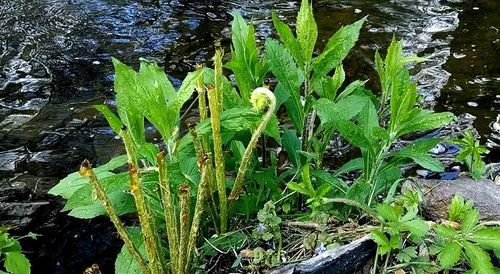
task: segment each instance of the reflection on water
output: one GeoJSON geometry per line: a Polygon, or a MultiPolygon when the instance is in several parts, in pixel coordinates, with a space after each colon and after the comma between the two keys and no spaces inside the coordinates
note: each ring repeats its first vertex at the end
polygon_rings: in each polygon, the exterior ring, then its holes
{"type": "MultiPolygon", "coordinates": [[[[100,163],[121,152],[121,145],[101,117],[97,117],[91,105],[105,102],[113,103],[111,55],[136,66],[140,56],[153,59],[162,64],[176,84],[197,63],[208,63],[214,50],[214,41],[220,40],[227,48],[230,36],[228,25],[231,10],[240,9],[246,18],[253,18],[260,39],[273,34],[270,11],[275,8],[282,18],[293,19],[298,7],[297,1],[273,1],[237,0],[228,1],[92,0],[27,0],[11,1],[3,0],[0,6],[0,177],[0,186],[13,178],[21,181],[25,178],[44,178],[52,183],[77,167],[84,157],[100,163]]],[[[341,26],[369,15],[358,44],[345,63],[349,79],[374,79],[373,58],[375,50],[386,48],[394,32],[405,39],[405,52],[428,58],[430,61],[414,66],[415,79],[426,104],[439,110],[449,109],[457,113],[469,112],[477,117],[475,124],[483,135],[491,134],[488,125],[495,119],[500,103],[499,93],[500,5],[497,0],[471,1],[449,0],[412,0],[386,1],[360,0],[348,1],[320,0],[314,2],[319,29],[319,40],[323,43],[341,26]]],[[[373,80],[367,85],[377,87],[373,80]]]]}

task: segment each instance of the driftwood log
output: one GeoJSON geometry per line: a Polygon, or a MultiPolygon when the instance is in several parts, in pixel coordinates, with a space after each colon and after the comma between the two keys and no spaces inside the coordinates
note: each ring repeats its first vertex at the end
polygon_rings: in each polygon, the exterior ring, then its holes
{"type": "Polygon", "coordinates": [[[272,271],[271,274],[327,274],[342,273],[347,274],[358,273],[363,270],[369,261],[374,257],[376,249],[376,244],[371,239],[369,234],[346,245],[330,250],[325,251],[324,253],[302,262],[281,267],[272,271]]]}

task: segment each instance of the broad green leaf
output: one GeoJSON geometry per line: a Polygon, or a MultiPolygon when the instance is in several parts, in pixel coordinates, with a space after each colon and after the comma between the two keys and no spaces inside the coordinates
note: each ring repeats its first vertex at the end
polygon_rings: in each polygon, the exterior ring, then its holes
{"type": "Polygon", "coordinates": [[[318,182],[322,182],[326,183],[330,185],[334,188],[340,191],[341,193],[346,194],[348,189],[348,187],[346,183],[340,179],[330,173],[323,170],[319,170],[313,169],[311,172],[312,176],[315,177],[318,182]]]}
{"type": "Polygon", "coordinates": [[[352,95],[336,102],[331,101],[325,98],[320,99],[315,102],[314,107],[315,108],[323,126],[327,128],[330,128],[336,124],[340,120],[349,120],[355,116],[361,111],[363,106],[368,102],[368,98],[356,95],[352,95]]]}
{"type": "Polygon", "coordinates": [[[398,131],[397,135],[398,137],[409,133],[420,131],[430,130],[438,128],[445,125],[449,123],[454,119],[454,115],[450,112],[434,113],[429,110],[422,110],[419,114],[412,118],[408,120],[402,125],[398,131]]]}
{"type": "Polygon", "coordinates": [[[302,131],[304,116],[303,109],[300,97],[300,87],[304,79],[303,73],[297,66],[289,50],[283,47],[280,43],[273,39],[267,39],[265,45],[265,55],[270,65],[270,68],[272,72],[277,78],[290,98],[285,103],[286,106],[296,130],[300,132],[302,131]]]}
{"type": "Polygon", "coordinates": [[[341,135],[344,138],[350,143],[360,148],[369,150],[373,149],[370,142],[364,134],[362,129],[351,121],[339,120],[336,124],[341,135]]]}
{"type": "MultiPolygon", "coordinates": [[[[125,246],[123,246],[115,261],[115,273],[132,274],[138,274],[142,273],[141,269],[134,259],[125,246]]],[[[145,259],[146,253],[140,228],[138,227],[129,227],[127,230],[130,238],[141,255],[145,259]]]]}
{"type": "Polygon", "coordinates": [[[377,213],[379,213],[381,217],[382,217],[386,220],[390,221],[391,222],[398,222],[400,217],[400,214],[396,211],[394,207],[390,205],[385,203],[380,203],[382,204],[377,205],[377,213]]]}
{"type": "Polygon", "coordinates": [[[477,224],[479,220],[479,211],[476,209],[470,209],[465,215],[462,221],[461,226],[461,230],[463,233],[467,233],[471,231],[477,224]]]}
{"type": "Polygon", "coordinates": [[[444,225],[437,224],[439,225],[433,225],[433,229],[437,234],[438,235],[446,239],[453,239],[458,236],[458,235],[457,231],[454,228],[444,225]]]}
{"type": "Polygon", "coordinates": [[[344,164],[343,166],[336,170],[336,172],[332,175],[337,176],[356,170],[360,170],[363,169],[363,164],[364,166],[363,159],[364,158],[355,158],[344,164]]]}
{"type": "Polygon", "coordinates": [[[398,151],[391,154],[392,157],[405,158],[410,158],[418,164],[423,167],[432,171],[439,172],[444,171],[444,168],[440,162],[429,155],[427,152],[438,144],[440,140],[436,138],[431,139],[427,139],[419,140],[409,145],[398,151]]]}
{"type": "Polygon", "coordinates": [[[460,245],[456,242],[451,242],[446,244],[439,255],[439,261],[441,266],[446,269],[450,268],[454,266],[459,262],[461,255],[461,251],[462,249],[460,245]]]}
{"type": "Polygon", "coordinates": [[[341,28],[331,37],[322,53],[313,60],[313,67],[314,71],[311,80],[312,89],[317,89],[324,77],[333,69],[339,66],[354,45],[358,38],[360,30],[366,18],[366,17],[350,25],[341,28]]]}
{"type": "Polygon", "coordinates": [[[232,27],[232,58],[230,62],[226,64],[226,67],[232,70],[235,75],[236,81],[242,97],[246,105],[249,105],[250,95],[255,88],[262,86],[264,77],[268,70],[265,62],[259,60],[255,37],[255,31],[252,24],[247,24],[239,12],[236,11],[232,13],[233,18],[232,27]]]}
{"type": "Polygon", "coordinates": [[[376,110],[374,105],[369,101],[367,101],[361,111],[358,118],[359,124],[362,129],[363,129],[365,136],[371,136],[372,132],[374,128],[378,128],[380,127],[379,122],[377,110],[376,110]]]}
{"type": "Polygon", "coordinates": [[[336,99],[339,88],[340,88],[345,80],[345,72],[342,65],[339,65],[335,70],[334,76],[330,77],[325,77],[322,84],[321,88],[318,88],[316,91],[320,97],[323,97],[333,101],[336,99]]]}
{"type": "Polygon", "coordinates": [[[371,238],[376,242],[379,247],[379,254],[382,255],[387,254],[391,249],[391,248],[389,240],[385,234],[379,230],[373,230],[371,233],[371,238]]]}
{"type": "Polygon", "coordinates": [[[204,240],[206,241],[201,248],[201,250],[205,255],[210,256],[216,256],[220,251],[225,252],[232,250],[239,250],[244,246],[247,241],[247,236],[240,231],[232,231],[234,232],[229,232],[218,236],[216,235],[210,238],[204,240]]]}
{"type": "Polygon", "coordinates": [[[309,0],[302,0],[300,8],[297,17],[296,25],[297,39],[300,45],[303,55],[305,61],[311,59],[313,51],[315,46],[318,33],[316,22],[315,23],[312,7],[312,3],[309,3],[309,0]]]}
{"type": "Polygon", "coordinates": [[[466,254],[470,264],[474,269],[478,271],[479,274],[495,274],[492,263],[491,263],[489,254],[480,247],[466,241],[462,242],[466,254]]]}
{"type": "MultiPolygon", "coordinates": [[[[133,197],[131,194],[121,191],[116,191],[109,194],[108,193],[108,197],[116,211],[118,215],[122,215],[134,212],[136,211],[135,202],[133,197]]],[[[77,218],[84,219],[91,219],[99,216],[108,215],[101,201],[96,199],[92,204],[80,206],[73,209],[67,215],[77,218]]]]}
{"type": "Polygon", "coordinates": [[[185,103],[187,101],[191,98],[192,95],[195,90],[198,78],[199,77],[200,77],[202,72],[200,71],[196,71],[194,72],[190,72],[185,78],[176,94],[176,97],[172,100],[172,104],[169,104],[170,107],[173,107],[176,112],[179,113],[182,107],[185,103]]]}
{"type": "Polygon", "coordinates": [[[297,136],[296,135],[295,131],[292,131],[285,128],[283,132],[283,149],[286,151],[288,155],[288,159],[291,161],[295,168],[299,169],[301,167],[301,163],[300,159],[299,152],[301,149],[301,143],[297,136]]]}
{"type": "Polygon", "coordinates": [[[471,235],[467,237],[468,240],[473,241],[480,244],[480,245],[491,249],[495,249],[500,250],[500,229],[498,228],[481,227],[481,228],[474,230],[471,235]]]}
{"type": "Polygon", "coordinates": [[[311,181],[310,172],[310,164],[307,164],[302,168],[301,175],[302,182],[305,188],[313,194],[313,195],[310,196],[314,196],[315,189],[314,188],[311,181]]]}
{"type": "Polygon", "coordinates": [[[94,108],[104,115],[110,126],[116,134],[119,134],[122,126],[123,124],[118,116],[117,116],[110,110],[108,106],[104,105],[94,105],[94,108]]]}
{"type": "Polygon", "coordinates": [[[304,66],[304,59],[301,51],[301,47],[299,43],[292,33],[292,31],[288,25],[279,20],[275,12],[276,11],[272,11],[272,16],[273,24],[281,40],[285,46],[290,52],[299,66],[302,67],[304,66]]]}
{"type": "Polygon", "coordinates": [[[290,190],[298,192],[298,193],[312,197],[313,197],[315,193],[312,191],[308,189],[301,184],[293,182],[289,182],[287,185],[287,186],[290,190]]]}
{"type": "Polygon", "coordinates": [[[345,98],[353,94],[357,91],[364,88],[364,86],[367,81],[363,81],[357,80],[348,85],[337,97],[335,100],[336,101],[340,101],[345,98]]]}
{"type": "MultiPolygon", "coordinates": [[[[62,196],[63,198],[68,199],[79,189],[84,185],[88,184],[88,178],[80,176],[79,172],[75,172],[70,174],[59,182],[59,183],[49,190],[48,194],[62,196]]],[[[128,159],[126,155],[121,155],[111,160],[106,164],[93,169],[98,179],[101,180],[107,177],[115,175],[114,173],[110,172],[111,171],[126,164],[128,159]]]]}
{"type": "MultiPolygon", "coordinates": [[[[80,207],[84,206],[91,205],[95,202],[95,198],[92,193],[93,193],[92,188],[88,182],[87,184],[82,187],[75,192],[67,201],[65,206],[61,211],[68,211],[80,207]]],[[[118,174],[106,177],[99,180],[100,184],[105,191],[108,194],[118,190],[122,191],[129,188],[129,177],[128,172],[124,172],[118,174]]]]}
{"type": "Polygon", "coordinates": [[[420,219],[416,219],[405,222],[403,225],[404,228],[412,233],[412,236],[416,237],[416,239],[420,239],[425,236],[428,235],[429,231],[429,225],[424,221],[420,219]]]}
{"type": "Polygon", "coordinates": [[[29,261],[25,256],[25,255],[20,252],[7,252],[3,255],[5,256],[5,260],[4,265],[7,271],[12,273],[15,274],[27,274],[31,273],[31,265],[29,261]]]}
{"type": "Polygon", "coordinates": [[[137,73],[131,68],[114,58],[112,58],[115,71],[114,86],[114,90],[116,94],[117,108],[120,119],[126,125],[130,131],[133,139],[136,144],[140,144],[145,141],[144,128],[144,116],[140,111],[136,99],[138,86],[137,83],[137,73]]]}

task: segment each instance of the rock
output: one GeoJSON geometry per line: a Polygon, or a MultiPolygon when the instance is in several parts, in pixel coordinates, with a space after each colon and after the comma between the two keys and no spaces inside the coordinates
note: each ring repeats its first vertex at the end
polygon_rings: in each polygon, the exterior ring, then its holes
{"type": "Polygon", "coordinates": [[[376,244],[371,239],[369,234],[348,244],[332,250],[328,250],[319,255],[300,263],[288,265],[271,271],[271,274],[318,274],[339,273],[343,273],[347,274],[352,273],[356,273],[363,270],[366,265],[375,254],[376,248],[376,244]]]}
{"type": "Polygon", "coordinates": [[[46,216],[44,215],[51,210],[46,210],[50,207],[50,203],[46,201],[41,201],[39,202],[0,202],[0,226],[8,226],[23,229],[23,228],[32,227],[33,224],[38,221],[43,221],[46,216]]]}
{"type": "MultiPolygon", "coordinates": [[[[454,180],[430,180],[416,179],[416,183],[420,186],[425,197],[422,205],[422,209],[424,216],[431,220],[448,219],[448,208],[452,198],[456,195],[461,195],[465,200],[472,199],[476,207],[479,211],[481,220],[485,221],[490,220],[500,220],[500,185],[495,184],[493,181],[485,179],[477,181],[469,178],[461,177],[454,180]]],[[[404,183],[403,188],[413,188],[413,185],[408,181],[404,183]]]]}

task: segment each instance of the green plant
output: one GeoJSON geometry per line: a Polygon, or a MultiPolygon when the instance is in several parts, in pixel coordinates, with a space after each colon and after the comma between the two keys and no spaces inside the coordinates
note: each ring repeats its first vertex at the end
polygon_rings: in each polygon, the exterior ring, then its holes
{"type": "Polygon", "coordinates": [[[455,271],[471,273],[496,273],[487,250],[497,251],[500,246],[500,229],[496,227],[489,227],[479,223],[479,214],[472,201],[465,202],[463,198],[457,195],[453,198],[449,207],[449,218],[440,224],[424,221],[418,217],[418,206],[422,197],[416,192],[406,190],[403,194],[396,198],[392,204],[384,203],[378,205],[376,210],[381,224],[380,229],[372,231],[372,238],[377,244],[377,253],[372,273],[385,273],[400,269],[404,270],[409,269],[414,273],[437,273],[441,271],[455,271]],[[385,262],[380,265],[381,269],[377,272],[378,258],[385,256],[385,262]],[[464,269],[467,265],[471,268],[468,272],[464,269]]]}
{"type": "Polygon", "coordinates": [[[82,218],[90,218],[105,214],[110,217],[125,244],[116,264],[116,273],[164,273],[168,267],[172,273],[189,273],[193,251],[196,247],[203,211],[208,211],[221,233],[226,232],[229,213],[243,186],[248,166],[259,136],[268,131],[266,127],[274,112],[274,95],[265,88],[255,89],[250,98],[255,108],[233,108],[239,105],[239,97],[222,74],[222,52],[218,51],[215,56],[215,70],[201,68],[188,75],[176,93],[163,71],[154,63],[142,61],[139,73],[114,59],[116,72],[115,81],[119,117],[105,106],[96,106],[104,115],[111,126],[122,138],[127,154],[113,159],[106,165],[93,169],[87,160],[83,163],[79,174],[71,174],[52,189],[49,193],[65,197],[68,201],[64,209],[70,211],[70,215],[82,218]],[[231,194],[227,198],[223,140],[239,131],[249,130],[255,129],[247,146],[243,150],[241,161],[231,194]],[[190,126],[190,134],[179,137],[179,121],[182,104],[193,94],[195,89],[200,96],[208,95],[210,118],[206,111],[207,103],[204,97],[199,100],[202,121],[196,126],[190,126]],[[160,152],[158,146],[146,141],[144,134],[144,118],[155,126],[162,136],[166,150],[160,152]],[[138,215],[140,227],[126,228],[118,216],[135,211],[138,215]],[[165,253],[160,234],[167,234],[168,253],[165,253]],[[129,172],[112,172],[128,162],[129,172]],[[214,202],[205,203],[206,198],[219,203],[217,207],[214,202]],[[213,153],[210,138],[213,142],[214,160],[209,156],[213,153]],[[218,193],[219,200],[214,199],[214,193],[218,193]],[[82,176],[87,178],[88,186],[82,176]]]}
{"type": "Polygon", "coordinates": [[[491,262],[490,256],[486,250],[494,250],[498,251],[500,248],[500,229],[496,227],[488,227],[479,223],[479,211],[473,207],[471,201],[464,202],[463,198],[457,195],[453,199],[449,208],[449,223],[440,224],[436,224],[433,228],[438,238],[438,242],[442,244],[439,248],[439,263],[444,269],[448,269],[462,262],[467,263],[471,268],[470,273],[488,274],[493,273],[497,273],[498,269],[495,270],[491,262]]]}
{"type": "Polygon", "coordinates": [[[462,139],[452,139],[452,142],[460,146],[461,148],[459,153],[456,158],[460,161],[464,162],[468,168],[470,172],[473,179],[477,180],[481,179],[485,172],[485,164],[481,157],[481,155],[489,153],[489,150],[485,147],[481,145],[479,141],[475,139],[474,134],[469,130],[465,131],[462,139]]]}
{"type": "MultiPolygon", "coordinates": [[[[345,75],[341,64],[343,60],[357,41],[360,29],[366,17],[350,25],[343,27],[332,36],[321,53],[313,58],[313,54],[317,39],[317,27],[312,10],[312,4],[307,0],[302,1],[297,17],[295,35],[287,25],[278,19],[277,15],[273,12],[273,23],[282,43],[272,39],[266,39],[265,46],[265,56],[269,63],[270,70],[279,81],[275,89],[278,105],[284,104],[287,110],[296,132],[290,134],[298,140],[302,138],[300,149],[307,155],[313,152],[312,156],[320,167],[324,151],[333,134],[330,129],[314,128],[317,114],[316,103],[318,99],[329,102],[334,105],[333,109],[343,114],[343,110],[349,109],[345,105],[357,103],[358,105],[367,100],[362,87],[365,82],[357,81],[349,85],[341,94],[337,96],[338,91],[345,79],[345,75]],[[327,75],[335,68],[335,73],[333,77],[327,75]]],[[[351,107],[349,112],[345,114],[347,120],[357,114],[356,108],[351,107]]],[[[290,156],[293,152],[287,149],[290,156]]]]}
{"type": "MultiPolygon", "coordinates": [[[[378,57],[378,70],[383,86],[387,86],[391,93],[384,96],[391,102],[388,125],[382,126],[375,107],[370,101],[366,103],[358,116],[358,123],[346,120],[340,120],[336,122],[341,135],[351,143],[361,149],[363,163],[361,176],[351,189],[351,195],[358,201],[365,201],[370,206],[377,194],[387,189],[388,185],[400,178],[399,166],[411,160],[425,168],[434,171],[444,171],[439,161],[431,157],[427,152],[440,141],[435,138],[418,140],[396,151],[390,151],[399,137],[415,132],[436,129],[450,122],[454,117],[450,112],[436,113],[429,110],[422,109],[417,106],[417,99],[416,84],[411,84],[408,70],[404,68],[398,58],[406,59],[402,55],[392,56],[392,54],[401,52],[401,43],[393,39],[385,63],[378,57]],[[387,79],[387,71],[391,71],[392,78],[387,79]]],[[[381,104],[385,103],[383,98],[381,104]]]]}
{"type": "Polygon", "coordinates": [[[382,272],[386,272],[392,253],[397,253],[396,258],[401,261],[405,261],[417,257],[414,247],[406,247],[411,241],[411,245],[417,245],[423,242],[423,238],[429,234],[429,225],[423,220],[417,217],[418,211],[418,206],[421,200],[420,195],[416,192],[407,190],[392,203],[381,203],[375,208],[382,226],[380,228],[371,232],[372,239],[378,244],[374,267],[372,273],[379,273],[376,271],[379,256],[385,255],[386,259],[383,267],[382,272]]]}
{"type": "Polygon", "coordinates": [[[272,267],[279,265],[281,256],[282,242],[282,236],[280,226],[281,222],[281,218],[277,216],[274,203],[269,200],[258,213],[257,216],[259,223],[253,232],[254,238],[268,243],[272,247],[265,249],[259,246],[253,250],[253,257],[251,265],[251,269],[258,270],[261,266],[272,267]]]}
{"type": "MultiPolygon", "coordinates": [[[[18,238],[12,237],[8,232],[9,229],[5,227],[0,227],[0,262],[4,261],[3,262],[4,269],[8,272],[5,272],[0,269],[0,273],[25,274],[31,273],[31,266],[29,261],[26,257],[22,252],[22,249],[18,238]]],[[[27,235],[31,238],[33,236],[27,235]]]]}

